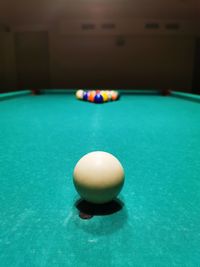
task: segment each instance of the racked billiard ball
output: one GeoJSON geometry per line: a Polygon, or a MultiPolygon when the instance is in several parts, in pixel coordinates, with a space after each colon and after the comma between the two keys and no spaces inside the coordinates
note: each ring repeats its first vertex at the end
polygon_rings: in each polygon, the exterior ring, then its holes
{"type": "Polygon", "coordinates": [[[84,91],[83,96],[83,100],[87,101],[89,96],[89,92],[88,91],[84,91]]]}
{"type": "Polygon", "coordinates": [[[107,91],[102,91],[101,94],[103,98],[103,101],[106,102],[108,101],[108,96],[106,92],[107,91]]]}
{"type": "Polygon", "coordinates": [[[112,95],[110,90],[106,90],[106,93],[108,97],[108,101],[111,101],[112,99],[112,95]]]}
{"type": "Polygon", "coordinates": [[[119,95],[117,91],[111,91],[111,97],[113,101],[116,101],[119,97],[119,95]]]}
{"type": "Polygon", "coordinates": [[[118,195],[122,188],[124,183],[124,170],[121,164],[118,159],[111,154],[106,152],[100,151],[95,151],[90,153],[89,153],[84,156],[79,160],[74,169],[73,177],[73,181],[76,189],[80,196],[85,200],[89,202],[99,204],[106,203],[113,200],[118,195]]]}
{"type": "Polygon", "coordinates": [[[80,99],[84,99],[83,98],[84,91],[80,89],[76,91],[76,98],[82,100],[80,99]]]}
{"type": "Polygon", "coordinates": [[[94,102],[95,97],[96,93],[93,89],[92,91],[89,92],[88,101],[93,102],[94,102]]]}
{"type": "Polygon", "coordinates": [[[97,93],[94,98],[94,102],[97,103],[102,103],[103,101],[103,96],[99,93],[97,93]]]}

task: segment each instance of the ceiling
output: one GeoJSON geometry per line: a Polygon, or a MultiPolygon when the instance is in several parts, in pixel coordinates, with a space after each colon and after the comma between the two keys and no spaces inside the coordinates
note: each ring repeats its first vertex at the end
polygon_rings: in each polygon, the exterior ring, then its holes
{"type": "Polygon", "coordinates": [[[99,19],[103,18],[108,19],[126,18],[149,19],[158,19],[181,20],[200,20],[200,0],[120,0],[48,0],[0,0],[0,23],[11,24],[23,24],[34,23],[32,24],[51,23],[57,21],[63,18],[68,19],[99,19]]]}

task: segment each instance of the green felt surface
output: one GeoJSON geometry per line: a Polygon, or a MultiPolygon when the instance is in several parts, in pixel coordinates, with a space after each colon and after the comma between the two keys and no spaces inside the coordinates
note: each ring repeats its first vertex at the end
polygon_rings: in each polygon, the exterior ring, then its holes
{"type": "Polygon", "coordinates": [[[200,121],[200,103],[172,97],[163,97],[156,95],[123,95],[120,101],[99,105],[78,101],[70,94],[46,94],[37,96],[28,95],[1,101],[0,106],[0,231],[0,267],[65,266],[87,267],[162,266],[200,266],[200,121]],[[119,198],[125,204],[121,210],[111,215],[95,216],[89,220],[83,220],[79,218],[75,202],[79,199],[72,183],[73,168],[82,155],[95,150],[103,150],[114,154],[123,164],[126,175],[125,184],[119,198]]]}
{"type": "Polygon", "coordinates": [[[15,91],[6,93],[0,94],[0,101],[2,100],[6,100],[10,98],[16,97],[23,96],[31,94],[31,90],[25,90],[21,91],[15,91]]]}

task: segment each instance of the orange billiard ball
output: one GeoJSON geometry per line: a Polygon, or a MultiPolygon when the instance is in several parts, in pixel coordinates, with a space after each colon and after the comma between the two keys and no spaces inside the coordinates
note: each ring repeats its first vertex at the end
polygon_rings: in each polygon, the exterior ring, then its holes
{"type": "Polygon", "coordinates": [[[95,91],[91,91],[89,92],[88,101],[93,102],[94,102],[95,97],[96,93],[95,91]]]}
{"type": "Polygon", "coordinates": [[[117,91],[112,91],[111,96],[112,100],[115,101],[119,98],[119,95],[117,91]]]}

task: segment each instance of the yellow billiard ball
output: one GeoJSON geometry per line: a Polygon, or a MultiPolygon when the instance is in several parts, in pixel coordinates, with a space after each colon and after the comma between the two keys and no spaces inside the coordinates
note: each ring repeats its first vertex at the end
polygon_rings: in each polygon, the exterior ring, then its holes
{"type": "Polygon", "coordinates": [[[103,101],[106,102],[108,101],[108,96],[106,92],[105,91],[101,91],[101,94],[103,98],[103,101]]]}
{"type": "Polygon", "coordinates": [[[106,93],[108,97],[108,101],[111,101],[112,99],[112,95],[110,90],[106,90],[106,93]]]}

